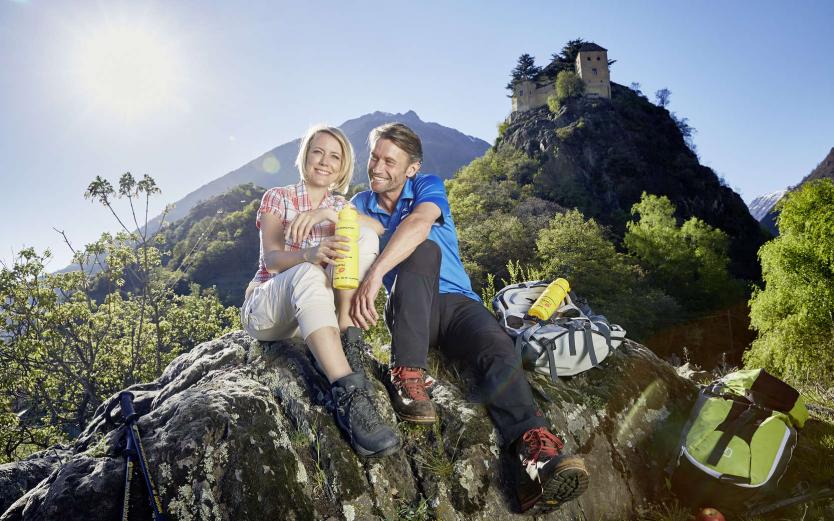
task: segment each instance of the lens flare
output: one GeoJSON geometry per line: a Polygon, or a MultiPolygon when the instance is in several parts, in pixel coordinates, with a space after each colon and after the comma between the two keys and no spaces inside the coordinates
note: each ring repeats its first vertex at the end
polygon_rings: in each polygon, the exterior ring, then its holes
{"type": "Polygon", "coordinates": [[[266,172],[270,174],[275,174],[279,171],[281,166],[279,160],[273,155],[269,153],[262,161],[261,168],[266,172]]]}

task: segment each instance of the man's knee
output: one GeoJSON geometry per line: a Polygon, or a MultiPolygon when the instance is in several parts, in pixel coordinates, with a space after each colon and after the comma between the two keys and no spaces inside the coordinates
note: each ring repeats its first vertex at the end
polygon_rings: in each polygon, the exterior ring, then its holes
{"type": "Polygon", "coordinates": [[[439,269],[441,258],[441,252],[439,246],[433,240],[426,239],[416,247],[414,251],[400,264],[399,269],[402,270],[423,272],[427,269],[439,269]]]}

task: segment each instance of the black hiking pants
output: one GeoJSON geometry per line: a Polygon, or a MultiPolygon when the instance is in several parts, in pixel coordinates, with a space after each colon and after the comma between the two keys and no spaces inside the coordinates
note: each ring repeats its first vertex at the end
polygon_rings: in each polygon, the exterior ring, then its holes
{"type": "Polygon", "coordinates": [[[471,367],[478,378],[479,392],[505,444],[510,444],[531,428],[547,426],[547,422],[538,410],[512,340],[503,330],[495,319],[481,303],[461,294],[439,294],[440,249],[432,240],[426,240],[417,247],[413,253],[398,266],[398,273],[386,304],[385,320],[392,337],[392,366],[420,367],[427,370],[427,355],[429,347],[438,348],[447,358],[463,367],[471,367]]]}

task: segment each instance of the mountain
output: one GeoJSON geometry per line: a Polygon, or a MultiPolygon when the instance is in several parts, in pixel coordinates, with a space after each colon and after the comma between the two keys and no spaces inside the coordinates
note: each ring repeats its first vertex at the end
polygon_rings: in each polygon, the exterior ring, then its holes
{"type": "Polygon", "coordinates": [[[785,189],[756,197],[748,206],[751,214],[757,221],[761,221],[774,207],[779,200],[787,193],[788,189],[785,189]]]}
{"type": "Polygon", "coordinates": [[[577,208],[587,217],[591,217],[610,228],[616,238],[622,239],[628,221],[632,219],[630,211],[643,192],[668,197],[677,209],[676,217],[682,221],[694,216],[725,232],[730,238],[730,271],[737,277],[749,280],[759,280],[760,268],[756,254],[766,237],[740,196],[722,182],[713,170],[700,164],[697,155],[688,147],[685,138],[687,127],[664,108],[654,105],[638,92],[612,82],[612,99],[588,97],[573,98],[561,106],[557,113],[552,113],[547,107],[512,113],[495,146],[520,150],[540,164],[540,171],[532,180],[532,194],[567,208],[577,208]]]}
{"type": "MultiPolygon", "coordinates": [[[[353,145],[356,153],[356,162],[353,180],[354,184],[368,181],[365,172],[368,159],[368,135],[371,129],[388,122],[401,122],[413,129],[420,137],[423,143],[424,159],[421,171],[436,174],[443,178],[449,178],[462,166],[481,156],[489,147],[488,143],[478,138],[466,135],[452,128],[435,123],[423,121],[412,109],[403,114],[394,114],[377,111],[345,122],[339,126],[345,133],[353,145]]],[[[264,188],[286,185],[296,182],[299,176],[294,164],[300,142],[299,138],[271,149],[237,169],[222,176],[200,187],[176,202],[166,219],[170,222],[183,218],[198,202],[207,200],[239,185],[251,183],[264,188]]],[[[148,224],[153,230],[159,225],[160,218],[156,217],[148,224]]]]}
{"type": "MultiPolygon", "coordinates": [[[[825,178],[834,179],[834,147],[832,147],[826,157],[819,163],[815,169],[810,172],[799,184],[784,191],[783,194],[795,190],[800,187],[809,182],[825,178]]],[[[758,219],[764,227],[765,227],[775,236],[779,234],[776,222],[778,217],[778,211],[773,209],[778,199],[776,199],[768,212],[758,219]]]]}

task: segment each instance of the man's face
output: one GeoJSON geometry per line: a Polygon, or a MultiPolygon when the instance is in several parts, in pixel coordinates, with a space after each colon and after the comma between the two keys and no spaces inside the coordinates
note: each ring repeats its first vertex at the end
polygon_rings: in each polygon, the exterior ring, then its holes
{"type": "Polygon", "coordinates": [[[387,194],[398,197],[408,177],[414,176],[419,169],[419,163],[411,163],[408,154],[388,139],[378,139],[371,151],[368,164],[368,173],[371,190],[378,194],[387,194]]]}

